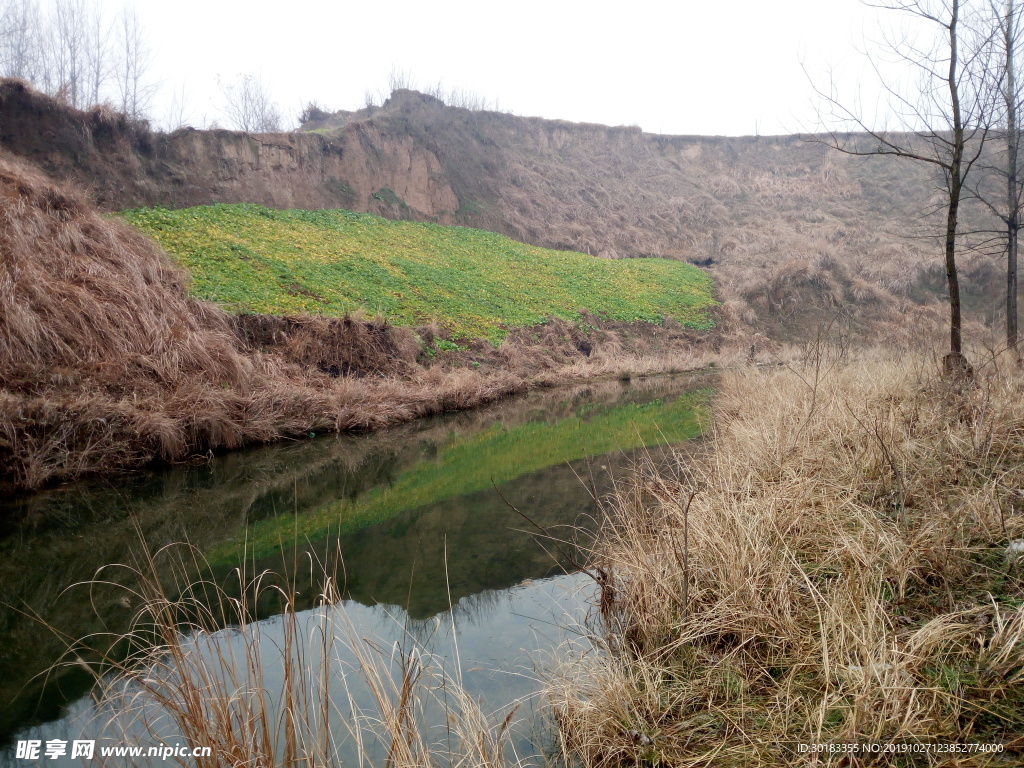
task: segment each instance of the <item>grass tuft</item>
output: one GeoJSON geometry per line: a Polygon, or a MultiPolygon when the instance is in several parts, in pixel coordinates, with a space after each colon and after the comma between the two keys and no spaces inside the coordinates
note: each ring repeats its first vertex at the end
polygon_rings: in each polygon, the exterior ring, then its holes
{"type": "MultiPolygon", "coordinates": [[[[109,648],[92,666],[96,673],[94,708],[99,744],[172,744],[193,749],[210,747],[209,756],[172,757],[168,763],[206,768],[241,765],[322,768],[345,765],[427,768],[434,766],[482,768],[520,765],[510,741],[515,702],[508,711],[489,717],[461,685],[461,675],[425,649],[410,633],[390,647],[356,629],[340,601],[339,585],[320,563],[312,559],[306,563],[320,589],[315,609],[303,611],[296,607],[307,598],[295,590],[296,574],[238,570],[226,584],[193,575],[208,571],[199,554],[185,545],[166,547],[155,553],[147,552],[132,566],[108,566],[91,587],[105,590],[115,581],[124,585],[124,599],[138,606],[131,630],[121,636],[84,638],[71,646],[68,663],[81,666],[84,649],[109,648]],[[269,611],[275,618],[260,621],[269,611]]],[[[162,764],[164,757],[139,764],[162,764]]]]}
{"type": "MultiPolygon", "coordinates": [[[[958,388],[941,379],[937,365],[916,357],[823,355],[820,346],[798,366],[769,369],[745,368],[724,373],[710,449],[667,470],[650,466],[616,495],[593,561],[606,575],[603,630],[595,637],[603,652],[566,668],[550,690],[565,752],[581,765],[801,765],[813,757],[799,752],[799,744],[997,744],[1006,754],[959,753],[957,766],[1019,760],[1024,741],[1024,572],[1003,557],[1009,542],[1024,536],[1024,388],[1015,367],[996,357],[983,366],[975,386],[958,388]]],[[[860,757],[858,764],[925,764],[928,755],[860,757]]],[[[819,755],[824,764],[839,764],[839,753],[819,755]]]]}

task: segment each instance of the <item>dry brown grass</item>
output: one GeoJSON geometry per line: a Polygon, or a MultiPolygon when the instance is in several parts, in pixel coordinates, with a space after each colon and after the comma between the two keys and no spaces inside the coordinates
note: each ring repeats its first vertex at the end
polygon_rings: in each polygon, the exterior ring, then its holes
{"type": "Polygon", "coordinates": [[[918,764],[903,758],[799,754],[797,744],[977,742],[1005,744],[1006,755],[920,755],[919,764],[1018,764],[1024,742],[1024,587],[1020,566],[1004,561],[1007,542],[1024,536],[1024,391],[1016,368],[995,357],[982,366],[975,386],[958,388],[938,378],[938,364],[915,355],[829,356],[819,346],[799,365],[725,372],[711,446],[703,456],[682,460],[672,469],[646,467],[635,483],[618,492],[593,562],[609,575],[598,654],[567,669],[550,691],[566,754],[584,765],[687,765],[918,764]]]}
{"type": "Polygon", "coordinates": [[[286,317],[246,313],[231,317],[231,324],[249,351],[273,351],[289,362],[337,377],[344,375],[403,375],[411,371],[421,350],[419,341],[411,329],[392,326],[383,320],[363,317],[362,313],[348,314],[342,318],[312,317],[286,317]]]}
{"type": "MultiPolygon", "coordinates": [[[[298,591],[296,574],[236,572],[227,584],[196,576],[209,570],[192,548],[179,544],[140,556],[134,564],[107,567],[91,585],[102,590],[118,582],[125,601],[138,606],[130,631],[118,636],[95,635],[71,643],[65,663],[94,671],[92,728],[100,744],[170,744],[210,748],[209,756],[171,758],[169,764],[208,768],[234,766],[310,768],[351,765],[393,768],[495,768],[521,765],[510,740],[516,702],[492,719],[462,687],[460,671],[427,650],[407,631],[401,641],[384,642],[352,624],[340,599],[339,584],[320,562],[308,560],[309,584],[319,591],[310,610],[299,609],[312,596],[298,591]],[[99,656],[89,665],[80,658],[84,648],[99,656]],[[271,606],[276,617],[267,623],[258,620],[271,606]]],[[[120,765],[121,761],[97,757],[97,765],[120,765]]],[[[148,765],[166,761],[166,757],[139,762],[148,765]]]]}

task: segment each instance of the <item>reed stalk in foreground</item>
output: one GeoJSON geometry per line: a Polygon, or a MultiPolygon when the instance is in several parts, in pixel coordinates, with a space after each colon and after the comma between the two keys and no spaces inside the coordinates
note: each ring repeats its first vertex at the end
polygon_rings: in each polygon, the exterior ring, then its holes
{"type": "MultiPolygon", "coordinates": [[[[294,578],[266,572],[249,576],[240,571],[229,588],[193,576],[203,565],[194,551],[180,546],[159,551],[129,570],[129,600],[139,607],[131,632],[117,638],[99,666],[96,718],[102,744],[182,744],[190,747],[211,747],[210,757],[150,758],[153,764],[177,764],[205,768],[233,766],[277,767],[380,766],[403,768],[438,766],[486,768],[522,765],[511,743],[512,706],[505,718],[493,722],[461,685],[461,677],[405,633],[404,640],[389,647],[363,635],[348,619],[334,579],[324,576],[314,610],[301,611],[294,578]],[[269,611],[278,615],[268,621],[256,617],[269,611]]],[[[97,646],[97,638],[86,638],[74,650],[97,646]]],[[[317,575],[325,571],[318,563],[308,564],[317,575]]],[[[93,586],[99,590],[113,583],[97,580],[93,586]]]]}
{"type": "Polygon", "coordinates": [[[673,471],[649,466],[615,496],[593,560],[609,577],[602,603],[603,629],[595,638],[603,651],[564,668],[549,690],[566,758],[583,766],[938,765],[1021,765],[1024,753],[1024,558],[1014,558],[1012,542],[1024,536],[1024,381],[1010,361],[992,356],[971,382],[946,382],[934,360],[865,354],[853,360],[818,347],[799,365],[769,369],[746,368],[724,374],[708,454],[678,462],[673,471]],[[1001,752],[815,753],[810,745],[851,743],[888,745],[939,744],[996,745],[1001,752]]]}

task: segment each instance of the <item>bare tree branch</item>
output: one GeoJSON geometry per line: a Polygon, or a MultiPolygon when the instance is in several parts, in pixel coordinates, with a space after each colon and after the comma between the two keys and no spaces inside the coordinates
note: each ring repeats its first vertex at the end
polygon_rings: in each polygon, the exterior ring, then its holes
{"type": "Polygon", "coordinates": [[[938,169],[944,178],[945,226],[942,235],[950,310],[950,352],[946,359],[947,369],[961,371],[968,369],[962,350],[962,323],[957,254],[960,202],[973,192],[968,180],[980,160],[993,127],[998,90],[991,80],[994,32],[973,0],[892,0],[864,4],[884,11],[907,15],[917,22],[925,22],[935,30],[930,45],[921,46],[905,32],[900,36],[888,36],[882,50],[897,64],[920,78],[911,92],[905,84],[887,79],[879,53],[866,55],[888,101],[888,118],[896,121],[901,130],[894,131],[869,122],[859,107],[846,107],[831,79],[827,90],[813,85],[820,102],[818,122],[855,127],[853,132],[828,128],[823,139],[830,148],[851,155],[889,155],[930,165],[938,169]]]}
{"type": "Polygon", "coordinates": [[[280,131],[282,127],[281,110],[271,99],[266,85],[257,75],[247,74],[238,77],[234,83],[225,85],[218,78],[218,84],[223,95],[225,102],[222,112],[234,128],[248,132],[273,132],[280,131]]]}

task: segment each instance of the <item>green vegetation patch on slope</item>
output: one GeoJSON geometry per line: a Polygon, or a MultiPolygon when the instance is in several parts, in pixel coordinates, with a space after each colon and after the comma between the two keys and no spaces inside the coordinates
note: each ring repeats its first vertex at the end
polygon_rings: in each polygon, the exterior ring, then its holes
{"type": "MultiPolygon", "coordinates": [[[[658,400],[643,404],[632,403],[608,408],[582,408],[576,415],[551,423],[536,420],[509,429],[500,423],[467,438],[456,436],[432,459],[421,462],[402,473],[391,486],[375,488],[357,498],[333,502],[300,517],[288,515],[257,521],[246,530],[244,544],[249,556],[264,557],[286,542],[320,540],[331,534],[346,533],[386,520],[404,511],[490,488],[560,463],[648,446],[676,444],[700,435],[708,415],[709,390],[703,389],[668,400],[658,400]]],[[[208,554],[210,563],[236,565],[242,548],[241,542],[230,542],[208,554]]]]}
{"type": "Polygon", "coordinates": [[[508,328],[541,324],[550,316],[576,322],[584,309],[606,320],[660,322],[666,315],[693,329],[712,326],[708,310],[713,303],[711,277],[689,264],[663,259],[604,260],[573,252],[555,251],[527,245],[484,230],[391,220],[342,210],[319,211],[275,210],[249,204],[220,204],[179,210],[157,208],[127,210],[118,215],[153,238],[192,274],[192,294],[236,312],[339,315],[361,308],[383,315],[397,325],[414,325],[436,321],[458,337],[480,337],[498,343],[508,328]]]}

